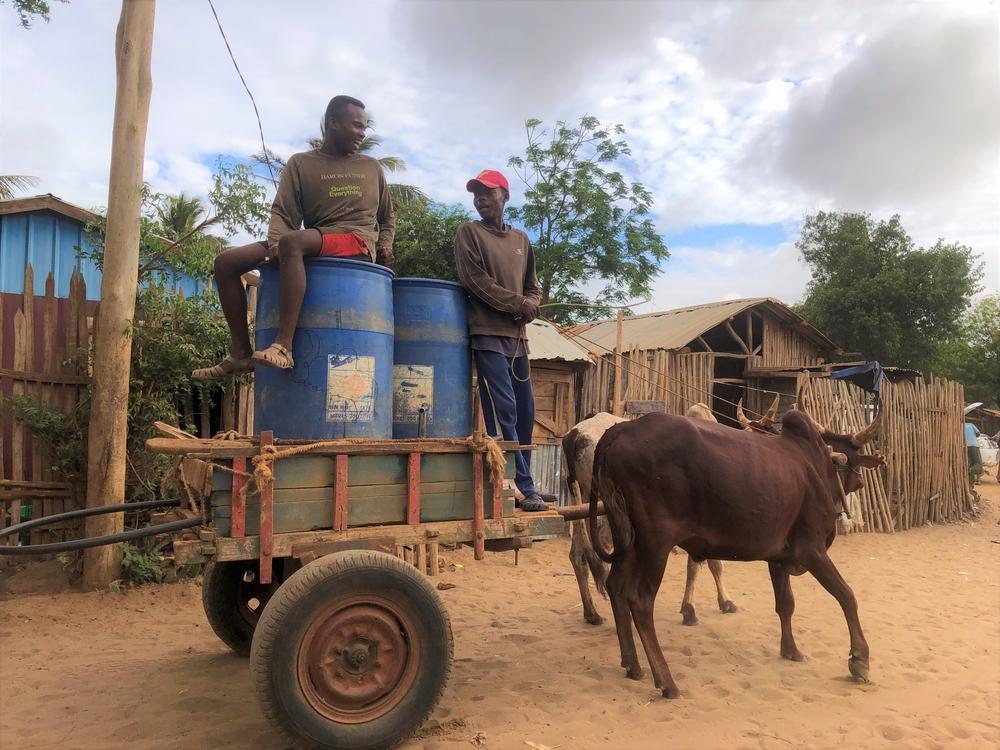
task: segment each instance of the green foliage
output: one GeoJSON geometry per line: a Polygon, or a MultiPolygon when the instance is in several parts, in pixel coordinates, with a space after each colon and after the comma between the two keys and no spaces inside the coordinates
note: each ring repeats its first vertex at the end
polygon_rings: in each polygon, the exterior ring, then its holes
{"type": "Polygon", "coordinates": [[[908,367],[926,371],[932,367],[939,348],[959,332],[961,319],[983,273],[970,247],[939,241],[931,248],[916,248],[896,215],[887,221],[877,221],[863,213],[820,212],[807,218],[796,246],[813,273],[804,301],[795,307],[797,312],[847,350],[889,365],[908,367]]]}
{"type": "Polygon", "coordinates": [[[29,430],[32,435],[42,440],[49,449],[52,469],[62,482],[82,483],[86,474],[86,450],[83,438],[89,416],[89,399],[82,399],[72,414],[67,414],[61,410],[38,401],[34,396],[16,395],[8,399],[0,399],[0,411],[10,409],[15,419],[29,430]]]}
{"type": "MultiPolygon", "coordinates": [[[[151,499],[157,496],[161,480],[173,463],[169,457],[147,451],[144,442],[155,434],[154,421],[176,423],[184,402],[191,394],[191,371],[206,361],[218,361],[228,352],[229,334],[215,294],[211,290],[189,298],[162,284],[153,284],[140,291],[137,303],[138,322],[131,328],[132,340],[131,374],[128,409],[128,436],[127,445],[130,473],[129,500],[151,499]]],[[[220,385],[199,386],[204,409],[220,392],[220,385]]]]}
{"type": "Polygon", "coordinates": [[[970,402],[979,401],[992,408],[1000,408],[1000,295],[993,295],[983,299],[962,319],[958,335],[944,342],[938,352],[934,373],[961,382],[966,387],[966,400],[970,402]]]}
{"type": "Polygon", "coordinates": [[[123,581],[128,584],[137,585],[162,582],[165,574],[165,559],[160,549],[160,543],[154,536],[144,539],[141,548],[128,542],[122,544],[123,557],[122,562],[122,569],[123,581]]]}
{"type": "Polygon", "coordinates": [[[394,243],[395,269],[398,276],[413,276],[458,281],[454,261],[454,238],[459,226],[471,219],[470,213],[458,205],[450,206],[429,201],[408,203],[396,208],[396,231],[394,243]]]}
{"type": "Polygon", "coordinates": [[[210,197],[216,219],[229,235],[237,234],[241,231],[252,236],[260,236],[269,221],[270,207],[266,199],[266,191],[256,179],[250,165],[241,163],[229,164],[220,159],[216,164],[216,171],[210,197]]]}
{"type": "MultiPolygon", "coordinates": [[[[51,3],[47,0],[9,0],[13,4],[15,12],[19,15],[19,22],[22,28],[27,29],[31,27],[32,16],[37,16],[47,23],[49,20],[49,16],[51,9],[51,3]]],[[[68,0],[57,0],[60,2],[68,2],[68,0]]],[[[0,2],[7,2],[8,0],[0,0],[0,2]]]]}
{"type": "MultiPolygon", "coordinates": [[[[543,304],[559,302],[610,305],[648,296],[661,262],[670,256],[651,219],[652,195],[641,183],[628,181],[616,167],[622,158],[631,154],[621,124],[605,127],[594,117],[585,116],[573,127],[559,120],[551,132],[541,129],[542,122],[533,118],[526,122],[528,144],[524,156],[512,156],[508,162],[526,186],[524,206],[508,209],[511,219],[522,224],[532,237],[543,304]],[[581,283],[597,278],[606,284],[595,299],[577,289],[581,283]]],[[[609,316],[610,307],[598,309],[555,307],[545,314],[563,324],[609,316]]]]}

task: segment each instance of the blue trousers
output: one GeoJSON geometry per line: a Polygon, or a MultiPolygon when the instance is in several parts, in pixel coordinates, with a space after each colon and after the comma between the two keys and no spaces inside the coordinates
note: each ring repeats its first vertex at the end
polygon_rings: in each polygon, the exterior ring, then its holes
{"type": "MultiPolygon", "coordinates": [[[[528,356],[509,358],[498,352],[474,350],[481,402],[486,430],[493,438],[502,435],[503,440],[516,441],[523,445],[531,445],[535,410],[528,356]]],[[[537,492],[530,471],[531,451],[518,451],[515,455],[516,474],[515,485],[526,496],[537,492]]]]}

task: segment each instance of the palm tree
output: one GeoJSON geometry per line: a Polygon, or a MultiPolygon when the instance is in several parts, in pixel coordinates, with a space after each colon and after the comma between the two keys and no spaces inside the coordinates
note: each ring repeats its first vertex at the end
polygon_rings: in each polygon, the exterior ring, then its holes
{"type": "Polygon", "coordinates": [[[15,191],[26,189],[39,183],[39,179],[37,177],[22,175],[0,175],[0,200],[7,200],[13,198],[15,191]]]}
{"type": "Polygon", "coordinates": [[[205,211],[204,205],[198,197],[188,197],[183,192],[177,195],[167,195],[165,200],[155,205],[155,211],[159,219],[165,234],[170,240],[176,240],[188,234],[192,233],[199,224],[201,218],[205,211]]]}
{"type": "MultiPolygon", "coordinates": [[[[419,188],[415,186],[389,182],[388,189],[394,206],[401,206],[418,202],[423,203],[429,200],[428,196],[419,188]]],[[[251,156],[254,161],[269,166],[277,178],[286,162],[267,148],[251,156]]],[[[404,160],[397,156],[383,156],[376,158],[385,171],[392,173],[405,171],[406,167],[404,160]]],[[[382,144],[381,136],[369,134],[364,139],[359,147],[359,152],[366,153],[372,151],[382,144]]],[[[322,146],[325,133],[325,122],[320,122],[321,137],[309,138],[308,144],[313,148],[318,148],[322,146]]],[[[374,120],[369,117],[369,128],[374,128],[374,120]]]]}

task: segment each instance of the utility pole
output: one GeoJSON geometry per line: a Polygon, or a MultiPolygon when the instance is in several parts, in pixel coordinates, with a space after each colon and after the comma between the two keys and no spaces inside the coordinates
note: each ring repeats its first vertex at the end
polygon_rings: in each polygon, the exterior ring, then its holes
{"type": "MultiPolygon", "coordinates": [[[[155,0],[124,0],[115,39],[116,91],[103,274],[96,326],[92,398],[88,442],[88,473],[86,506],[90,508],[124,502],[126,460],[127,412],[130,372],[131,339],[129,330],[135,311],[139,248],[139,224],[145,143],[152,84],[151,61],[155,0]]],[[[83,584],[86,589],[105,588],[121,575],[121,545],[92,548],[84,552],[83,584]]],[[[123,513],[87,518],[86,537],[117,533],[123,531],[123,513]]]]}

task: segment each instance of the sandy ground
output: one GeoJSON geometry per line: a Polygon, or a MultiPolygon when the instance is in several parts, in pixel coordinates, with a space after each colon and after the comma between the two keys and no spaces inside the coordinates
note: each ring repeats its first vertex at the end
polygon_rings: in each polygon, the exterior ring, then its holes
{"type": "MultiPolygon", "coordinates": [[[[983,748],[1000,746],[1000,488],[991,476],[978,489],[984,497],[982,516],[973,523],[922,529],[896,535],[859,535],[837,539],[831,554],[856,593],[872,657],[872,684],[858,686],[847,679],[848,634],[839,606],[808,576],[794,579],[796,641],[810,659],[798,665],[778,658],[779,630],[765,564],[731,564],[727,569],[729,592],[741,611],[726,616],[716,610],[710,576],[701,581],[696,601],[702,624],[683,628],[677,611],[683,586],[684,557],[670,561],[658,605],[656,626],[683,697],[675,701],[661,700],[648,678],[636,683],[623,678],[608,602],[600,601],[606,624],[596,627],[583,623],[575,582],[569,573],[567,540],[548,541],[522,553],[518,568],[509,553],[476,564],[465,550],[452,557],[462,566],[437,578],[457,586],[442,593],[453,621],[456,649],[451,681],[431,721],[404,748],[421,748],[693,748],[983,748]]],[[[258,712],[247,665],[216,640],[203,617],[198,582],[149,587],[122,593],[29,593],[54,585],[24,571],[7,577],[0,614],[0,745],[4,750],[50,748],[281,748],[281,743],[258,712]]]]}

